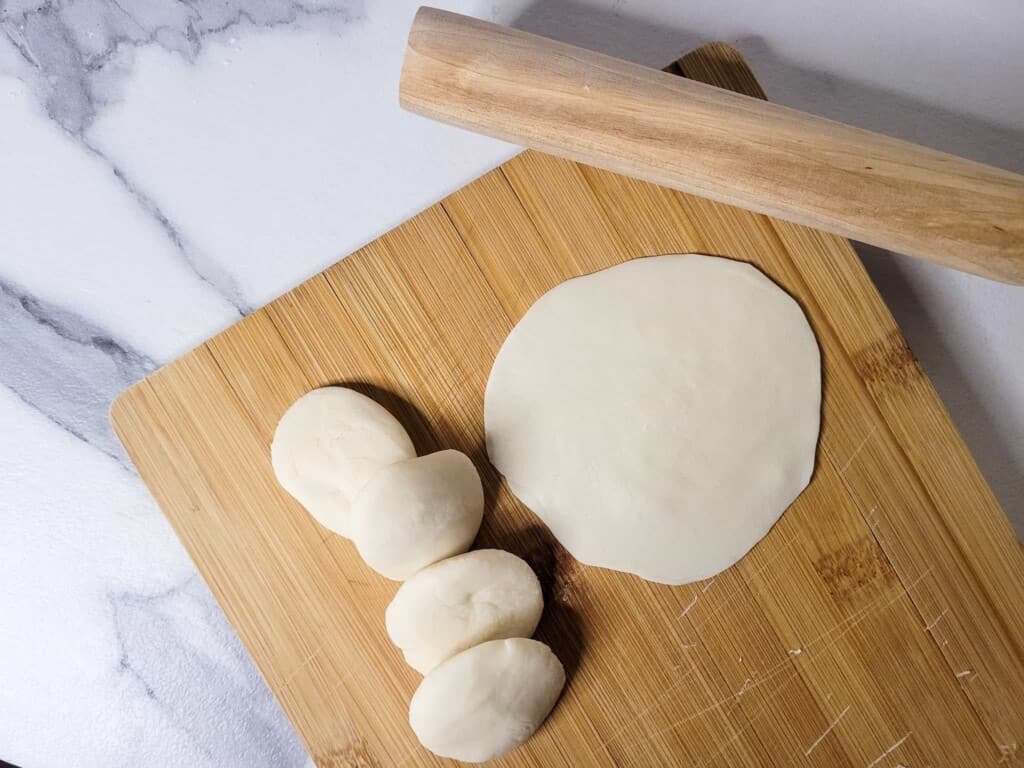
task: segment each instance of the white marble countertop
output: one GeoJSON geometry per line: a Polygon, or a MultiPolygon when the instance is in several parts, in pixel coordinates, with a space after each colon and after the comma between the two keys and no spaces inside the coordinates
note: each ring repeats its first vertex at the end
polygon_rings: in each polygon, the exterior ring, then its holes
{"type": "MultiPolygon", "coordinates": [[[[395,87],[406,32],[417,2],[403,0],[0,0],[0,526],[0,758],[24,766],[301,766],[309,758],[107,427],[107,407],[118,391],[510,155],[515,148],[401,113],[395,87]]],[[[868,0],[824,6],[814,0],[705,2],[466,0],[439,4],[658,66],[704,41],[724,38],[742,49],[773,100],[1024,172],[1024,6],[1017,0],[954,2],[868,0]]],[[[865,261],[1019,532],[1024,524],[1024,292],[864,248],[865,261]]]]}

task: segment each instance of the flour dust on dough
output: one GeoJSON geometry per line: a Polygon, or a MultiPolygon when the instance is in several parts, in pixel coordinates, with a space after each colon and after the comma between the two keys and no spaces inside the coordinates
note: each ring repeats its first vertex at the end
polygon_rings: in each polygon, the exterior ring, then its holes
{"type": "Polygon", "coordinates": [[[560,284],[539,299],[513,329],[497,355],[485,393],[486,443],[491,462],[505,475],[512,491],[543,519],[566,548],[583,563],[634,573],[651,581],[679,585],[709,577],[732,565],[762,538],[808,483],[814,466],[820,411],[820,357],[815,337],[799,305],[755,267],[723,258],[689,254],[642,258],[560,284]]]}

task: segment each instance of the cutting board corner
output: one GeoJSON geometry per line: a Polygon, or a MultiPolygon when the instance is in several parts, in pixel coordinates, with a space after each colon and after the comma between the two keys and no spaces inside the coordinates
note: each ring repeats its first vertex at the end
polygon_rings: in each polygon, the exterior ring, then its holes
{"type": "MultiPolygon", "coordinates": [[[[471,454],[484,476],[489,506],[477,546],[502,546],[525,556],[543,580],[548,602],[538,634],[573,668],[570,684],[547,724],[499,765],[778,765],[997,764],[1024,736],[1024,558],[1009,525],[923,372],[907,375],[906,343],[848,242],[839,238],[552,157],[527,151],[473,182],[121,394],[110,407],[113,428],[318,765],[433,765],[441,762],[419,747],[407,723],[407,703],[418,679],[387,640],[382,617],[396,586],[366,568],[350,543],[321,529],[275,482],[266,453],[277,419],[290,402],[317,385],[357,382],[401,418],[421,451],[454,446],[471,454]],[[536,298],[562,280],[652,253],[691,252],[727,254],[753,262],[801,302],[818,337],[823,359],[823,427],[813,482],[762,542],[738,564],[708,582],[671,588],[576,563],[508,490],[483,455],[482,394],[494,355],[509,329],[536,298]]],[[[673,72],[763,98],[764,93],[734,47],[713,42],[679,59],[673,72]]]]}

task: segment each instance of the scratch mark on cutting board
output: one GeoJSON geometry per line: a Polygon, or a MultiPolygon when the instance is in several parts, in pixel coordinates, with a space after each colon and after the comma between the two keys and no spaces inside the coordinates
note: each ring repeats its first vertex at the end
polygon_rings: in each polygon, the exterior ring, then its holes
{"type": "Polygon", "coordinates": [[[681,686],[697,669],[696,665],[692,665],[688,672],[677,681],[667,688],[646,707],[639,711],[631,718],[608,737],[591,750],[589,754],[594,754],[598,749],[602,749],[635,724],[641,717],[657,707],[673,692],[681,686]]]}
{"type": "Polygon", "coordinates": [[[748,719],[745,725],[741,728],[733,733],[731,737],[720,744],[718,748],[714,752],[703,759],[697,764],[696,768],[701,768],[716,758],[730,745],[739,739],[739,738],[753,727],[754,723],[762,717],[768,709],[767,702],[764,702],[754,716],[748,719]]]}
{"type": "Polygon", "coordinates": [[[736,694],[736,699],[742,698],[743,695],[749,690],[752,680],[749,676],[744,681],[740,689],[736,694]]]}
{"type": "Polygon", "coordinates": [[[813,751],[847,714],[852,705],[848,705],[831,723],[821,735],[809,746],[805,752],[805,756],[809,756],[813,751]]]}
{"type": "MultiPolygon", "coordinates": [[[[834,645],[872,613],[885,609],[906,595],[931,573],[934,567],[930,566],[905,588],[897,587],[891,590],[892,595],[881,595],[860,610],[804,644],[804,649],[808,652],[809,658],[806,664],[812,664],[830,647],[834,645]],[[818,642],[827,639],[820,648],[814,647],[818,642]]],[[[732,694],[686,717],[680,719],[661,729],[626,744],[625,747],[633,746],[643,739],[656,738],[698,718],[717,710],[737,700],[736,694],[732,694]]],[[[768,696],[770,700],[772,695],[780,690],[799,673],[787,655],[785,659],[767,670],[764,676],[746,690],[752,690],[769,682],[787,670],[791,671],[768,696]]],[[[635,723],[635,719],[613,734],[590,753],[604,747],[620,736],[627,728],[635,723]]],[[[649,711],[653,706],[644,710],[649,711]]]]}
{"type": "Polygon", "coordinates": [[[925,631],[931,631],[938,623],[948,612],[948,609],[943,609],[939,615],[928,624],[924,628],[925,631]]]}
{"type": "MultiPolygon", "coordinates": [[[[750,579],[759,574],[765,570],[788,550],[799,538],[799,534],[795,534],[788,540],[765,562],[751,572],[747,578],[750,579]]],[[[722,598],[714,608],[700,623],[694,627],[697,631],[704,626],[719,612],[731,602],[733,598],[743,590],[746,585],[744,582],[744,586],[738,587],[730,592],[722,598]]]]}
{"type": "Polygon", "coordinates": [[[326,640],[325,642],[320,643],[317,648],[305,657],[301,663],[288,673],[286,675],[282,683],[283,686],[287,686],[293,679],[296,675],[303,671],[318,654],[322,651],[326,644],[326,640]]]}
{"type": "Polygon", "coordinates": [[[885,757],[902,745],[911,735],[912,731],[908,731],[908,733],[901,738],[881,754],[874,760],[865,767],[867,768],[872,768],[882,761],[885,757]]]}
{"type": "Polygon", "coordinates": [[[964,670],[955,674],[957,678],[963,678],[969,676],[973,674],[973,670],[967,669],[969,670],[964,670]]]}
{"type": "Polygon", "coordinates": [[[842,475],[876,432],[878,428],[877,422],[863,439],[840,469],[838,470],[838,474],[842,475]]]}
{"type": "Polygon", "coordinates": [[[711,587],[715,581],[716,577],[712,577],[707,583],[701,590],[702,594],[706,593],[711,587]]]}
{"type": "Polygon", "coordinates": [[[336,691],[348,682],[354,675],[354,670],[350,670],[341,677],[336,684],[332,686],[331,691],[332,693],[336,691]]]}
{"type": "Polygon", "coordinates": [[[690,602],[683,610],[680,614],[677,615],[677,620],[681,619],[687,615],[691,609],[695,606],[698,601],[699,597],[695,594],[690,602]]]}

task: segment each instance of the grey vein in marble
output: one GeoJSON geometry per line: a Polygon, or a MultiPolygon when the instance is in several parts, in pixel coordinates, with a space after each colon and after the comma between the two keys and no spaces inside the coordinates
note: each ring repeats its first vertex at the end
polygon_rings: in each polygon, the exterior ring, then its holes
{"type": "Polygon", "coordinates": [[[95,147],[86,139],[82,137],[81,142],[84,148],[107,165],[116,179],[141,208],[158,224],[193,273],[236,308],[240,317],[249,314],[253,309],[245,299],[234,277],[214,261],[209,259],[192,245],[160,208],[139,186],[132,182],[126,171],[95,147]]]}
{"type": "Polygon", "coordinates": [[[40,75],[34,84],[49,115],[71,133],[80,134],[87,128],[114,90],[110,80],[118,78],[118,68],[107,66],[118,53],[139,45],[155,44],[193,60],[202,48],[204,38],[246,22],[261,27],[288,25],[310,16],[325,16],[347,21],[363,16],[363,0],[337,0],[332,3],[310,5],[294,0],[81,0],[31,0],[23,4],[10,3],[0,10],[0,29],[40,75]]]}
{"type": "Polygon", "coordinates": [[[154,44],[194,60],[201,50],[206,37],[245,23],[264,28],[293,24],[310,17],[324,17],[345,22],[364,16],[363,0],[337,0],[331,4],[312,6],[293,0],[178,0],[170,3],[157,0],[31,0],[25,3],[10,2],[0,8],[0,31],[20,55],[32,76],[27,78],[22,69],[2,72],[30,82],[47,115],[110,167],[112,173],[143,211],[159,225],[198,279],[213,287],[244,316],[251,310],[233,276],[195,248],[157,204],[126,172],[87,140],[86,131],[103,107],[115,98],[119,81],[130,71],[130,58],[124,54],[137,46],[154,44]]]}
{"type": "Polygon", "coordinates": [[[109,594],[119,652],[118,674],[128,675],[174,727],[184,734],[195,749],[217,766],[304,766],[308,755],[287,722],[281,717],[275,701],[202,582],[195,576],[167,591],[149,594],[128,591],[109,594]],[[216,706],[196,706],[215,695],[216,706]],[[216,644],[198,644],[195,638],[213,638],[216,644]],[[223,711],[223,718],[210,718],[210,711],[223,711]],[[154,654],[153,648],[160,648],[162,653],[154,654]],[[233,727],[244,722],[245,729],[233,727]]]}
{"type": "Polygon", "coordinates": [[[27,294],[14,285],[0,281],[0,383],[62,428],[129,468],[130,464],[110,428],[107,416],[110,403],[116,395],[158,367],[153,360],[87,320],[61,307],[44,302],[27,294]]]}

